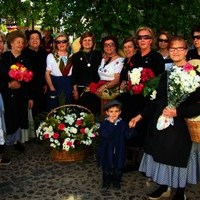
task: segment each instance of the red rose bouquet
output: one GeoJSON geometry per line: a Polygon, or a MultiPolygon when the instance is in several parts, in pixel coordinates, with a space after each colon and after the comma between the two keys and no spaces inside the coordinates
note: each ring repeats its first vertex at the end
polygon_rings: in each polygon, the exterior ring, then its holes
{"type": "Polygon", "coordinates": [[[155,89],[156,91],[160,77],[161,76],[157,76],[157,78],[154,73],[151,69],[147,68],[138,67],[140,68],[135,68],[130,72],[129,73],[129,80],[127,86],[127,90],[130,91],[131,94],[143,94],[145,97],[149,95],[154,92],[155,89]]]}
{"type": "Polygon", "coordinates": [[[98,88],[103,85],[106,84],[106,81],[101,80],[97,82],[94,82],[90,83],[89,87],[89,91],[94,94],[95,94],[98,88]]]}
{"type": "Polygon", "coordinates": [[[27,82],[31,81],[33,77],[33,75],[32,71],[28,70],[25,66],[20,63],[16,63],[16,64],[11,65],[10,69],[9,74],[10,77],[18,81],[22,81],[27,82]]]}

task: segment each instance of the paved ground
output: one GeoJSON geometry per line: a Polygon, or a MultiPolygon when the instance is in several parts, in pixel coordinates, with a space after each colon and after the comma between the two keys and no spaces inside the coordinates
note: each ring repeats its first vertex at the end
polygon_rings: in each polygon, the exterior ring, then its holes
{"type": "MultiPolygon", "coordinates": [[[[96,165],[96,161],[92,155],[87,159],[78,163],[58,163],[51,160],[49,154],[49,150],[45,148],[42,144],[31,142],[25,144],[26,150],[24,154],[17,152],[10,146],[5,153],[11,158],[13,162],[11,165],[4,167],[0,167],[0,200],[12,200],[16,199],[23,200],[147,200],[147,194],[155,189],[156,184],[152,183],[147,186],[146,184],[147,178],[138,172],[130,172],[123,175],[122,188],[119,190],[110,189],[106,191],[101,188],[101,171],[96,165]]],[[[189,200],[200,200],[200,184],[196,185],[190,185],[187,187],[186,194],[189,200]]]]}

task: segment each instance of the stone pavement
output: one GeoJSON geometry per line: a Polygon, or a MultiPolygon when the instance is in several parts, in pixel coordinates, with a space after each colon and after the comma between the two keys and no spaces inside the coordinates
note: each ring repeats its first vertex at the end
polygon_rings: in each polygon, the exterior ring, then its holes
{"type": "MultiPolygon", "coordinates": [[[[49,150],[39,143],[29,142],[25,144],[26,149],[25,153],[18,153],[13,147],[9,147],[6,151],[7,156],[12,159],[12,164],[8,166],[0,166],[0,200],[12,200],[16,199],[21,200],[147,200],[147,194],[152,191],[158,186],[154,183],[146,184],[147,178],[138,172],[133,172],[125,173],[123,177],[121,190],[116,190],[111,188],[108,190],[101,189],[101,172],[96,163],[94,156],[91,156],[85,160],[77,163],[58,163],[51,160],[49,154],[49,150]]],[[[186,190],[186,194],[189,200],[200,200],[200,184],[196,185],[189,185],[186,190]]],[[[169,198],[165,200],[171,200],[169,198]]]]}

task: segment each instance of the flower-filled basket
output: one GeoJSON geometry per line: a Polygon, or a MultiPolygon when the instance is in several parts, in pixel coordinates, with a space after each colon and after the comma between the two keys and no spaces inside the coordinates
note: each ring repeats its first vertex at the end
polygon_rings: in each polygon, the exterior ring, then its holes
{"type": "Polygon", "coordinates": [[[186,121],[190,135],[192,141],[195,142],[200,143],[200,116],[192,118],[189,119],[186,119],[186,121]]]}
{"type": "Polygon", "coordinates": [[[84,160],[88,156],[90,147],[97,136],[97,131],[98,127],[95,121],[94,115],[86,108],[82,106],[74,104],[67,105],[61,106],[52,110],[47,116],[46,121],[42,122],[36,131],[36,134],[39,139],[45,141],[51,149],[51,159],[55,161],[64,162],[71,162],[84,160]]]}

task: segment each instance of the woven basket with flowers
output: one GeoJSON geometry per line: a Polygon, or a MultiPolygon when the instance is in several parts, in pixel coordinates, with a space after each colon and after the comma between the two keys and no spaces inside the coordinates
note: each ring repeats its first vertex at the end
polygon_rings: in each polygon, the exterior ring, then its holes
{"type": "Polygon", "coordinates": [[[47,116],[46,120],[42,122],[36,131],[36,134],[39,139],[45,141],[51,149],[51,156],[52,160],[63,162],[79,161],[85,159],[88,155],[88,147],[92,145],[93,141],[96,139],[98,126],[95,122],[94,115],[86,108],[82,106],[73,104],[65,105],[56,108],[51,111],[47,116]]]}

